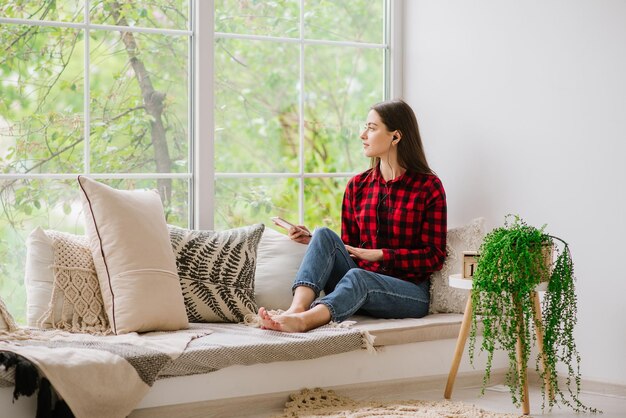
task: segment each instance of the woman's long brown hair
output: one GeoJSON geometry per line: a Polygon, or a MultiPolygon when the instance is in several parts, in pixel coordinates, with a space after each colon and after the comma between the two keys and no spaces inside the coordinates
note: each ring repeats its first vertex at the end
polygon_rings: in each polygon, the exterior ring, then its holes
{"type": "MultiPolygon", "coordinates": [[[[397,156],[399,165],[408,170],[424,174],[434,174],[433,170],[428,165],[423,146],[416,117],[412,109],[408,104],[401,100],[397,99],[377,103],[370,108],[377,112],[381,119],[389,131],[393,131],[398,130],[402,135],[401,140],[397,143],[398,149],[397,156]]],[[[373,157],[370,165],[374,167],[378,165],[380,157],[373,157]]]]}

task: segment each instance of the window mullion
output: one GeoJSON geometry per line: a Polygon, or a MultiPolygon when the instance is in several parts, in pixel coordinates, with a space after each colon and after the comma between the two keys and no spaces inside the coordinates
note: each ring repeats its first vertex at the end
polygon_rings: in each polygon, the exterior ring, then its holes
{"type": "Polygon", "coordinates": [[[214,104],[215,100],[213,95],[214,65],[214,1],[194,0],[194,10],[193,53],[195,57],[194,61],[193,78],[195,85],[193,91],[193,132],[192,136],[193,158],[192,162],[193,182],[193,227],[201,229],[214,229],[214,223],[215,166],[214,159],[214,104]]]}
{"type": "Polygon", "coordinates": [[[388,46],[385,52],[386,58],[385,68],[388,70],[385,76],[386,90],[386,99],[393,98],[402,97],[403,89],[403,47],[402,43],[403,13],[403,2],[387,0],[387,5],[386,10],[388,14],[385,20],[387,26],[385,44],[388,46]]]}
{"type": "Polygon", "coordinates": [[[83,172],[88,175],[91,172],[90,161],[90,153],[91,149],[90,144],[90,102],[91,98],[90,89],[90,30],[89,26],[90,22],[90,17],[89,13],[90,7],[90,0],[85,0],[84,19],[86,26],[83,30],[84,32],[84,102],[83,107],[84,111],[83,120],[84,125],[83,130],[84,140],[83,138],[84,153],[83,172]]]}
{"type": "Polygon", "coordinates": [[[299,201],[298,205],[299,221],[300,224],[304,224],[304,208],[305,204],[304,195],[304,169],[305,165],[304,154],[304,137],[305,133],[304,128],[305,118],[304,114],[305,80],[305,58],[304,29],[304,0],[300,0],[300,28],[299,32],[300,38],[300,54],[299,58],[300,62],[299,81],[300,86],[299,99],[299,169],[299,201]]]}

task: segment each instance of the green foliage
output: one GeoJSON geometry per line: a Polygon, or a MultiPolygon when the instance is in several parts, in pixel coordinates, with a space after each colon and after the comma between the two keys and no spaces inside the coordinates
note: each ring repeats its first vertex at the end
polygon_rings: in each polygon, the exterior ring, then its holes
{"type": "MultiPolygon", "coordinates": [[[[191,200],[189,180],[152,179],[148,180],[123,179],[125,173],[190,173],[189,90],[189,37],[185,34],[127,33],[115,26],[186,30],[190,28],[189,0],[94,0],[89,3],[89,22],[114,28],[88,30],[58,26],[32,26],[21,22],[0,24],[0,174],[6,174],[0,181],[0,292],[20,322],[24,322],[24,270],[26,237],[35,226],[82,234],[82,211],[74,178],[78,173],[111,174],[116,178],[102,181],[117,188],[158,188],[163,199],[168,223],[188,226],[191,200]],[[87,84],[84,62],[89,61],[87,84]]],[[[269,216],[278,215],[296,221],[300,212],[300,194],[304,194],[305,222],[312,227],[323,225],[339,230],[341,196],[348,177],[324,178],[255,178],[256,173],[302,173],[354,172],[367,168],[368,162],[362,155],[358,134],[370,105],[383,99],[383,49],[310,45],[304,46],[305,83],[300,83],[300,45],[287,42],[215,38],[215,114],[214,159],[217,173],[248,173],[249,178],[216,178],[215,228],[229,228],[257,222],[268,223],[269,216]],[[305,106],[301,115],[299,99],[304,96],[305,106]],[[304,138],[304,147],[299,146],[301,133],[304,138]]],[[[305,32],[308,39],[339,40],[383,43],[383,1],[356,0],[349,2],[305,2],[305,32]]],[[[300,0],[252,1],[216,0],[215,21],[217,32],[300,38],[300,0]]],[[[7,18],[83,23],[85,2],[81,0],[0,1],[0,15],[7,18]]]]}
{"type": "Polygon", "coordinates": [[[299,0],[247,1],[215,0],[215,32],[236,33],[254,35],[279,36],[299,37],[299,0]]]}
{"type": "MultiPolygon", "coordinates": [[[[15,173],[34,177],[22,179],[7,177],[0,179],[0,232],[0,292],[19,322],[24,322],[25,298],[23,285],[26,237],[35,226],[77,233],[82,233],[81,212],[75,180],[76,174],[85,172],[85,113],[89,112],[90,127],[89,144],[91,173],[166,172],[188,172],[189,137],[188,128],[188,37],[135,33],[122,38],[120,31],[90,30],[89,103],[85,107],[85,36],[83,30],[71,28],[4,23],[0,27],[0,42],[3,51],[0,57],[0,173],[15,173]],[[161,102],[148,103],[143,97],[149,79],[153,97],[163,98],[161,102]],[[149,112],[148,104],[159,105],[158,109],[149,112]]],[[[188,20],[188,0],[131,1],[102,0],[90,2],[92,23],[122,24],[185,29],[188,20]]],[[[84,0],[34,2],[23,0],[0,2],[0,13],[2,17],[67,22],[83,21],[84,0]]],[[[189,215],[189,184],[187,180],[158,180],[138,181],[116,180],[109,183],[115,186],[159,188],[163,196],[168,222],[187,226],[189,215]]]]}
{"type": "MultiPolygon", "coordinates": [[[[216,227],[238,226],[250,221],[266,222],[270,213],[298,221],[300,183],[298,179],[254,179],[254,173],[312,173],[355,172],[367,168],[368,162],[362,155],[359,132],[370,105],[383,99],[383,72],[384,54],[378,49],[316,45],[304,45],[305,86],[299,82],[300,49],[297,44],[287,42],[232,39],[217,36],[215,52],[216,103],[215,122],[215,171],[230,173],[250,173],[250,179],[217,178],[216,187],[216,227]],[[300,147],[300,124],[303,117],[304,154],[300,147]],[[299,96],[304,95],[304,115],[300,115],[299,96]]],[[[382,43],[382,31],[370,30],[383,22],[382,1],[357,1],[353,2],[305,2],[305,32],[308,39],[331,39],[382,43]],[[359,16],[358,24],[347,24],[346,15],[359,16]]],[[[293,37],[299,37],[299,1],[245,2],[222,0],[216,2],[215,26],[217,32],[293,37]]],[[[339,230],[340,203],[347,177],[339,176],[335,178],[304,179],[305,223],[312,227],[323,225],[339,230]]]]}
{"type": "Polygon", "coordinates": [[[520,217],[508,215],[504,227],[497,228],[487,234],[479,250],[478,264],[473,279],[472,305],[473,309],[469,353],[473,362],[480,321],[483,328],[483,338],[480,349],[488,354],[482,389],[483,393],[489,380],[495,349],[508,352],[509,366],[504,382],[509,386],[513,403],[518,406],[523,400],[523,388],[532,345],[538,341],[533,327],[543,331],[542,343],[544,356],[539,352],[536,361],[536,369],[542,378],[543,408],[547,405],[551,409],[559,401],[577,411],[597,412],[597,410],[584,405],[579,401],[580,385],[579,365],[580,361],[573,334],[576,317],[576,301],[573,264],[568,244],[560,239],[547,234],[544,226],[539,229],[528,225],[520,217]],[[536,309],[537,296],[534,289],[543,281],[549,280],[540,318],[536,309]],[[562,391],[557,372],[557,366],[561,362],[567,366],[568,372],[565,385],[572,401],[562,391]],[[557,248],[557,258],[552,267],[552,253],[556,240],[562,244],[562,249],[557,248]],[[572,379],[575,383],[575,389],[571,388],[572,379]],[[522,366],[518,369],[518,356],[522,366]],[[546,251],[550,254],[546,260],[546,251]],[[541,361],[544,367],[539,367],[541,361]]]}
{"type": "MultiPolygon", "coordinates": [[[[567,371],[565,385],[571,398],[569,399],[565,396],[558,384],[558,376],[555,367],[548,368],[541,373],[542,378],[547,377],[548,381],[552,382],[553,393],[559,397],[562,403],[577,411],[599,412],[598,410],[582,404],[579,399],[580,387],[580,374],[579,369],[580,359],[574,339],[574,330],[577,320],[577,301],[574,284],[574,268],[569,246],[564,242],[564,248],[554,264],[551,277],[542,307],[542,321],[544,325],[544,336],[543,340],[544,352],[544,360],[548,365],[560,363],[566,365],[567,371]]],[[[556,405],[555,399],[548,397],[550,407],[556,405]]],[[[546,392],[544,388],[544,404],[546,392]]]]}
{"type": "Polygon", "coordinates": [[[372,43],[382,43],[384,30],[384,14],[385,0],[355,0],[345,1],[315,0],[306,3],[308,7],[305,13],[305,38],[372,43]]]}

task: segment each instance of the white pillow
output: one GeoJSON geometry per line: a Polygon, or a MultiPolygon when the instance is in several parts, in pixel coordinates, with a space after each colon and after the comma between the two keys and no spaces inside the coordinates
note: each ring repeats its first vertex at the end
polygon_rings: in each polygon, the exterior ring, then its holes
{"type": "Polygon", "coordinates": [[[255,277],[255,298],[258,306],[270,309],[280,309],[285,310],[289,308],[292,298],[292,285],[305,253],[307,246],[293,241],[285,235],[270,228],[266,228],[259,244],[257,255],[257,263],[255,277]]]}
{"type": "Polygon", "coordinates": [[[166,331],[188,328],[188,322],[174,255],[160,197],[156,191],[136,190],[125,191],[115,189],[83,176],[78,176],[85,217],[85,227],[101,289],[104,303],[112,330],[116,335],[131,332],[166,331]]]}
{"type": "Polygon", "coordinates": [[[448,282],[449,275],[461,273],[462,267],[462,255],[463,251],[477,251],[484,237],[484,218],[476,218],[467,224],[456,228],[452,228],[447,231],[446,258],[444,265],[441,270],[432,274],[431,279],[431,296],[429,313],[464,313],[465,307],[469,294],[468,290],[449,287],[448,282]]]}
{"type": "MultiPolygon", "coordinates": [[[[31,327],[37,327],[40,319],[46,312],[50,303],[52,294],[54,278],[54,273],[52,267],[54,260],[53,245],[52,240],[45,232],[42,228],[38,227],[29,234],[26,242],[27,248],[26,255],[25,274],[24,281],[26,292],[27,303],[26,314],[27,325],[31,327]]],[[[61,304],[55,307],[55,316],[60,318],[61,312],[61,304]]],[[[43,324],[41,325],[48,328],[51,324],[43,324]]]]}

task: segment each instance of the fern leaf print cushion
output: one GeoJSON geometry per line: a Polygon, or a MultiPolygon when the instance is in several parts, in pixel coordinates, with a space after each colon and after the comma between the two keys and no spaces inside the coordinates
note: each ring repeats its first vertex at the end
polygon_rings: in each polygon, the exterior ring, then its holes
{"type": "Polygon", "coordinates": [[[246,314],[255,313],[257,308],[254,296],[254,281],[258,246],[264,230],[263,223],[222,231],[212,231],[190,230],[168,225],[170,238],[174,252],[189,322],[242,322],[246,314]]]}

